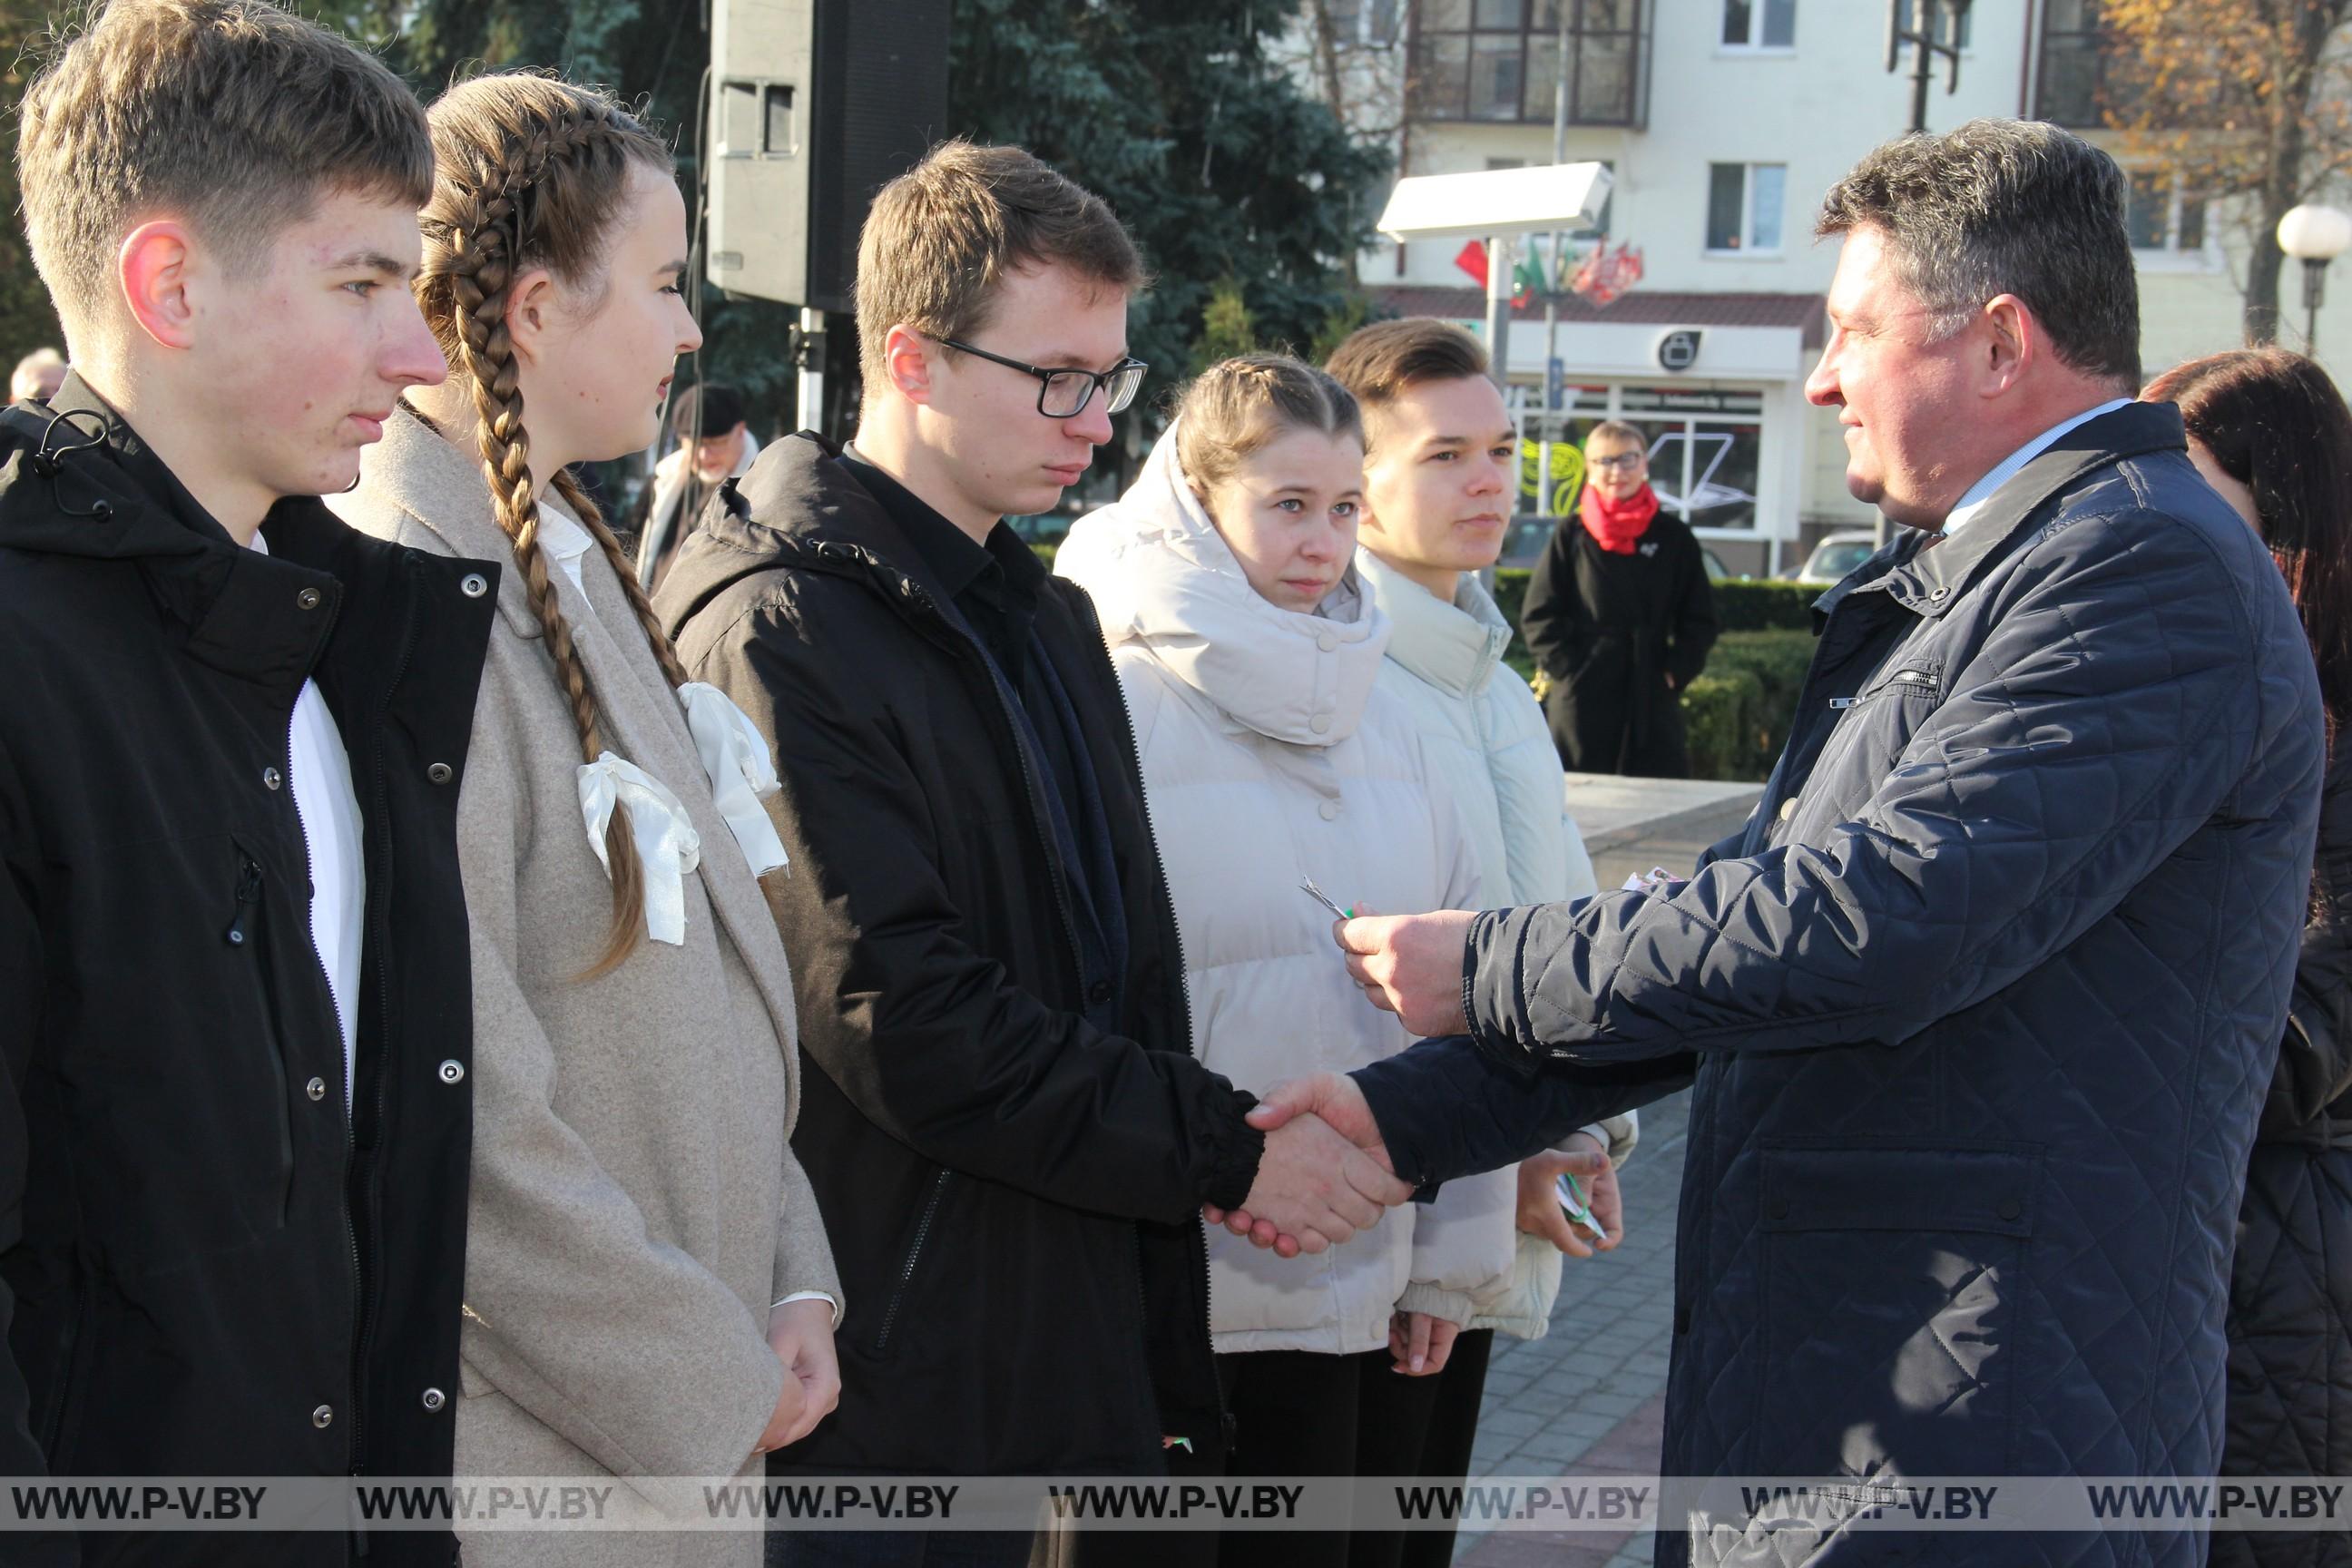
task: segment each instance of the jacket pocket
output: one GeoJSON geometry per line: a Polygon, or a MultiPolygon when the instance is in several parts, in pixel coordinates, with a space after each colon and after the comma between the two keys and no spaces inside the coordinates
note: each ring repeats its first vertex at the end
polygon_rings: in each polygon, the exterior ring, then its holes
{"type": "Polygon", "coordinates": [[[280,999],[269,952],[265,911],[266,875],[260,861],[243,845],[231,840],[236,868],[231,909],[223,929],[222,942],[248,957],[268,1023],[262,1045],[275,1096],[275,1124],[278,1144],[276,1223],[282,1228],[289,1215],[294,1173],[294,1138],[290,1080],[280,999]]]}
{"type": "Polygon", "coordinates": [[[879,1317],[869,1352],[877,1359],[885,1355],[902,1329],[901,1316],[907,1307],[910,1287],[933,1236],[951,1173],[941,1168],[933,1182],[917,1216],[893,1277],[889,1295],[879,1317]]]}
{"type": "Polygon", "coordinates": [[[1957,1476],[2009,1473],[2013,1468],[2025,1352],[2026,1266],[2039,1187],[2040,1150],[2029,1144],[1877,1147],[1769,1145],[1761,1151],[1760,1232],[1763,1258],[1757,1457],[1781,1473],[1828,1476],[1881,1473],[1957,1476]]]}

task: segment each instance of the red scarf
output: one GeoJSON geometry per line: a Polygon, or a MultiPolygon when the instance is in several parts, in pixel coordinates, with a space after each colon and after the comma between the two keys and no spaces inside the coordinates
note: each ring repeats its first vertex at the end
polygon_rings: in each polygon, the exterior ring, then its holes
{"type": "Polygon", "coordinates": [[[1652,488],[1646,482],[1633,496],[1619,501],[1604,497],[1597,488],[1589,483],[1583,488],[1580,508],[1581,523],[1602,551],[1631,555],[1659,510],[1659,502],[1652,488]]]}

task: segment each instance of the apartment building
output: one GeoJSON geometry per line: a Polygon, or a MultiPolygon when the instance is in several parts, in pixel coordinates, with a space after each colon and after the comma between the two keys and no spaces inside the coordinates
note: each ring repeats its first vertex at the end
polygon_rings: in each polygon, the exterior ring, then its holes
{"type": "MultiPolygon", "coordinates": [[[[1874,513],[1848,497],[1835,415],[1807,405],[1802,385],[1823,341],[1822,304],[1837,251],[1811,235],[1820,196],[1868,149],[1908,126],[1910,80],[1885,70],[1889,0],[1321,0],[1309,6],[1302,63],[1360,125],[1396,135],[1402,174],[1453,173],[1551,161],[1556,83],[1568,71],[1568,158],[1608,163],[1616,183],[1599,230],[1571,243],[1633,247],[1643,264],[1639,284],[1605,307],[1560,294],[1556,351],[1547,345],[1539,294],[1515,313],[1507,367],[1529,452],[1522,509],[1539,510],[1535,437],[1575,441],[1601,417],[1624,417],[1651,434],[1657,489],[1733,571],[1767,574],[1790,568],[1825,531],[1872,524],[1874,513]],[[1547,369],[1555,357],[1559,412],[1545,411],[1547,369]]],[[[1976,0],[1966,21],[1958,91],[1947,96],[1939,72],[1927,106],[1931,131],[1982,115],[2045,117],[2112,142],[2095,125],[2099,59],[2095,0],[1976,0]]],[[[2140,265],[2147,370],[2239,342],[2241,308],[2231,216],[2158,168],[2135,168],[2131,224],[2140,265]]],[[[1362,283],[1394,310],[1483,324],[1483,292],[1457,264],[1458,242],[1377,246],[1358,259],[1362,283]]],[[[2352,276],[2338,304],[2322,310],[2320,352],[2352,353],[2352,276]]],[[[2300,323],[2295,278],[2288,277],[2289,322],[2300,323]]]]}

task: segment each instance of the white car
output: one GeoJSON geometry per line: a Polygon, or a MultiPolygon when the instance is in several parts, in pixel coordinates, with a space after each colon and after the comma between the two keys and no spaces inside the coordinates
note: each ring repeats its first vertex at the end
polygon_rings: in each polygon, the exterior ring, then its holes
{"type": "Polygon", "coordinates": [[[1879,546],[1874,533],[1868,531],[1839,531],[1823,537],[1793,577],[1794,582],[1810,584],[1832,585],[1846,576],[1875,552],[1879,546]]]}

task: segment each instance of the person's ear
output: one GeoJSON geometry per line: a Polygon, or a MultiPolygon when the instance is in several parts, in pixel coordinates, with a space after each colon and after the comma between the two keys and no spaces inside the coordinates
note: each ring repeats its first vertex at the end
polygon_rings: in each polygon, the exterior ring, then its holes
{"type": "Polygon", "coordinates": [[[536,365],[545,354],[555,322],[559,289],[551,270],[541,266],[522,272],[509,282],[503,316],[508,334],[519,360],[536,365]]]}
{"type": "Polygon", "coordinates": [[[1977,359],[1980,395],[1994,396],[2007,392],[2028,372],[2040,351],[2040,325],[2024,303],[2012,294],[2002,294],[1987,304],[1970,329],[1980,333],[1982,339],[1977,359]]]}
{"type": "Polygon", "coordinates": [[[141,331],[163,347],[185,351],[194,346],[201,292],[219,274],[208,266],[184,224],[173,219],[159,219],[138,226],[124,238],[117,255],[117,281],[130,313],[141,331]]]}
{"type": "Polygon", "coordinates": [[[932,401],[932,361],[930,341],[907,324],[899,323],[889,328],[884,349],[885,379],[912,404],[928,406],[932,401]]]}

